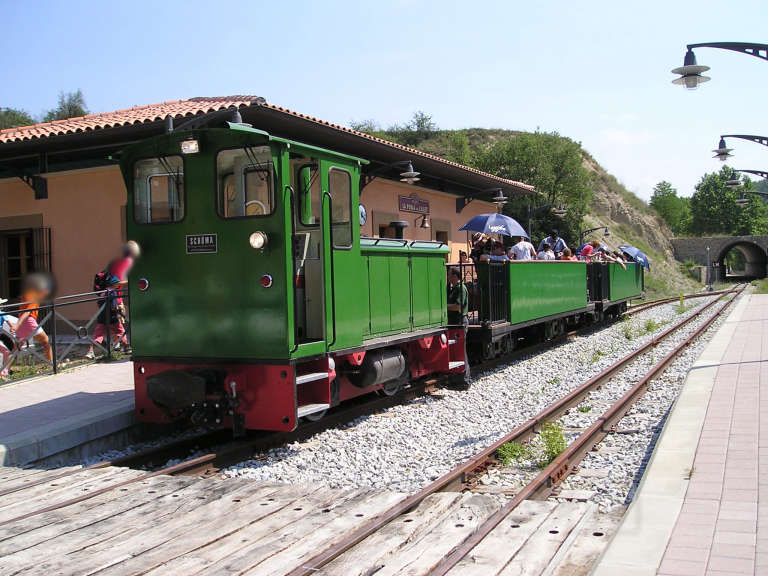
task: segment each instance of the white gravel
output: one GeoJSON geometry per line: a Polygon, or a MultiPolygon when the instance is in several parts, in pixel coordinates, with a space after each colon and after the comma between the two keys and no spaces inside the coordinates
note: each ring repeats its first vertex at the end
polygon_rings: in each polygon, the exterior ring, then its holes
{"type": "MultiPolygon", "coordinates": [[[[548,404],[668,327],[663,324],[650,333],[640,335],[647,320],[651,319],[658,324],[675,322],[684,316],[676,312],[677,304],[669,304],[640,313],[630,321],[621,322],[484,374],[476,374],[472,388],[468,391],[443,390],[438,397],[424,397],[374,415],[362,417],[345,426],[321,432],[307,441],[271,450],[260,458],[244,462],[225,471],[227,475],[282,482],[324,484],[333,487],[375,487],[411,493],[433,480],[536,413],[548,404]],[[626,336],[631,330],[632,340],[626,336]]],[[[583,417],[585,422],[601,413],[595,397],[595,407],[589,413],[571,412],[583,417]]],[[[709,302],[710,298],[698,299],[685,314],[709,302]]],[[[567,426],[580,426],[582,421],[576,416],[567,426]]],[[[665,352],[658,350],[656,358],[660,358],[665,352]]],[[[678,335],[672,339],[679,342],[682,337],[678,335]]]]}

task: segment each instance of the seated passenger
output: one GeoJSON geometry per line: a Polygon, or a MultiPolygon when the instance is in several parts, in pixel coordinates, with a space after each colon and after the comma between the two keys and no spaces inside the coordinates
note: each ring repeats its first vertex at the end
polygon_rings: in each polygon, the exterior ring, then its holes
{"type": "Polygon", "coordinates": [[[481,257],[481,261],[510,261],[509,257],[505,253],[503,244],[500,242],[494,242],[490,254],[485,254],[481,257]]]}
{"type": "Polygon", "coordinates": [[[548,237],[541,241],[538,249],[540,253],[542,251],[545,243],[550,245],[551,248],[555,254],[558,258],[562,255],[563,251],[568,248],[567,244],[565,242],[559,235],[557,230],[553,229],[548,237]]]}
{"type": "Polygon", "coordinates": [[[550,244],[545,242],[542,245],[540,250],[537,255],[537,260],[555,260],[556,258],[554,253],[550,244]]]}
{"type": "Polygon", "coordinates": [[[528,261],[536,259],[536,252],[533,245],[523,237],[519,237],[519,241],[509,249],[510,258],[515,261],[528,261]]]}
{"type": "Polygon", "coordinates": [[[590,258],[595,251],[600,248],[600,242],[593,240],[587,244],[583,247],[580,254],[582,258],[590,258]]]}
{"type": "Polygon", "coordinates": [[[572,252],[569,248],[566,247],[563,251],[561,257],[560,255],[560,260],[567,261],[577,261],[578,259],[572,252]]]}

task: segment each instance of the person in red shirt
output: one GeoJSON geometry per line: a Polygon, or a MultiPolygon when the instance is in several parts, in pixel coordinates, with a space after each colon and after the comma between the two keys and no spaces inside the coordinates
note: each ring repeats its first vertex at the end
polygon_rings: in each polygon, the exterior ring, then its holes
{"type": "Polygon", "coordinates": [[[597,241],[592,241],[585,245],[582,249],[581,254],[580,254],[582,258],[587,258],[591,257],[594,252],[600,247],[600,243],[597,241]]]}
{"type": "MultiPolygon", "coordinates": [[[[110,306],[110,332],[112,339],[111,345],[116,346],[120,344],[124,353],[130,354],[131,350],[124,325],[126,313],[122,297],[122,290],[127,284],[128,275],[136,259],[140,257],[140,247],[135,241],[129,241],[123,245],[121,256],[109,263],[105,271],[109,278],[108,290],[105,294],[105,306],[110,306]]],[[[92,342],[100,344],[105,340],[107,332],[104,318],[106,314],[99,317],[100,322],[95,326],[92,342]]],[[[85,356],[91,359],[95,357],[93,343],[85,356]]]]}

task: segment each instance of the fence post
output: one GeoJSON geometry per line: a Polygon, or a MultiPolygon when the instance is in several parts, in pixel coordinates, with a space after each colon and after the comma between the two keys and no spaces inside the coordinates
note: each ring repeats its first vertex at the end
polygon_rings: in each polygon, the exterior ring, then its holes
{"type": "Polygon", "coordinates": [[[111,304],[109,290],[106,290],[104,294],[105,296],[105,315],[106,341],[107,359],[110,360],[112,359],[111,327],[111,304]]]}
{"type": "Polygon", "coordinates": [[[57,341],[56,314],[56,310],[55,297],[51,301],[51,310],[52,324],[51,333],[52,339],[51,343],[52,355],[53,370],[54,374],[58,374],[58,364],[57,341]]]}

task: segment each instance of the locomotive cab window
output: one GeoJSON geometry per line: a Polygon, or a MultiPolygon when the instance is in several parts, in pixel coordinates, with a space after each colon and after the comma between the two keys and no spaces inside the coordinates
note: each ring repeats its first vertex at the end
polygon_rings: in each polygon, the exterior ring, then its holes
{"type": "Polygon", "coordinates": [[[183,161],[180,155],[138,160],[134,166],[134,218],[137,223],[143,224],[176,222],[184,219],[184,192],[183,161]]]}
{"type": "Polygon", "coordinates": [[[238,149],[224,150],[217,154],[217,208],[219,216],[226,218],[265,216],[272,214],[274,207],[274,168],[270,146],[259,146],[238,149]]]}
{"type": "Polygon", "coordinates": [[[333,245],[336,248],[349,248],[352,244],[351,190],[351,176],[347,171],[334,167],[329,170],[328,180],[329,184],[329,189],[332,200],[332,210],[331,221],[333,245]]]}

